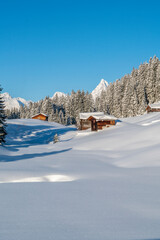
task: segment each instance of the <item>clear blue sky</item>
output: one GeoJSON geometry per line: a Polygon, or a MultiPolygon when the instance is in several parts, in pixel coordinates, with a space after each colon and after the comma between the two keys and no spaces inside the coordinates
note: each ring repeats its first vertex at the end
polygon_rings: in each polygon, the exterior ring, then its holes
{"type": "Polygon", "coordinates": [[[0,0],[0,82],[5,91],[9,92],[14,97],[21,97],[35,101],[45,97],[47,95],[52,96],[55,91],[61,91],[66,93],[71,92],[72,89],[76,90],[81,89],[92,91],[102,78],[110,82],[122,77],[125,73],[130,73],[133,67],[138,67],[140,63],[147,61],[155,55],[160,58],[160,1],[156,0],[149,1],[145,0],[116,0],[111,1],[91,0],[34,0],[0,0]]]}

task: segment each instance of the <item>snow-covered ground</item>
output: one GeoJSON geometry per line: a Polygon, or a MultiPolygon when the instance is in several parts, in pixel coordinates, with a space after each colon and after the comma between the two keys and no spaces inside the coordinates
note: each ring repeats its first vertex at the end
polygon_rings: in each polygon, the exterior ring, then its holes
{"type": "Polygon", "coordinates": [[[104,131],[94,132],[87,131],[79,132],[73,127],[67,127],[54,123],[43,122],[38,120],[8,120],[8,128],[7,145],[4,147],[0,147],[0,239],[5,240],[47,240],[51,239],[60,240],[97,240],[158,239],[160,238],[160,144],[160,113],[152,113],[147,115],[132,118],[122,119],[117,124],[117,125],[104,131]],[[53,144],[52,140],[55,133],[59,135],[60,142],[53,144]]]}

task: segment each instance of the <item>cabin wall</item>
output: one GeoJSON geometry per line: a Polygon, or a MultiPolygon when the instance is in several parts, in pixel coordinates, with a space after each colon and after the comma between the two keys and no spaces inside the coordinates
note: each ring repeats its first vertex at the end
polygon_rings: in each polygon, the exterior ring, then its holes
{"type": "Polygon", "coordinates": [[[80,125],[80,130],[85,130],[91,128],[92,131],[101,130],[105,127],[108,127],[112,125],[115,125],[115,120],[101,121],[96,121],[96,125],[97,126],[92,126],[95,125],[95,123],[93,123],[93,119],[89,120],[82,120],[81,118],[80,125]]]}
{"type": "Polygon", "coordinates": [[[106,121],[98,121],[97,123],[98,129],[104,129],[102,128],[107,126],[108,127],[111,125],[115,125],[115,120],[110,120],[106,121]]]}
{"type": "Polygon", "coordinates": [[[47,117],[43,115],[38,115],[33,117],[32,118],[32,119],[36,119],[46,121],[48,121],[48,117],[47,117]]]}
{"type": "Polygon", "coordinates": [[[82,120],[81,118],[80,123],[80,130],[86,130],[90,128],[91,128],[91,121],[86,120],[82,120]]]}
{"type": "Polygon", "coordinates": [[[147,113],[154,112],[160,112],[160,111],[159,107],[158,109],[154,108],[148,108],[147,111],[147,113]]]}

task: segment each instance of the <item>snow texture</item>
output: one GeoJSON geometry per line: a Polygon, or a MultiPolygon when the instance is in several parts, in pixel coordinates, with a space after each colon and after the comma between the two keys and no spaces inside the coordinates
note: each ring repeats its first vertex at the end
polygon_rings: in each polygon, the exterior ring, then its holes
{"type": "Polygon", "coordinates": [[[108,82],[103,79],[101,79],[100,83],[98,85],[92,92],[92,96],[94,100],[98,97],[100,96],[102,91],[106,91],[107,88],[109,84],[108,83],[108,82]]]}
{"type": "Polygon", "coordinates": [[[58,98],[62,97],[66,97],[68,95],[62,92],[55,92],[53,96],[50,98],[52,99],[56,97],[57,95],[58,98]]]}
{"type": "Polygon", "coordinates": [[[3,97],[5,104],[5,109],[11,110],[15,108],[18,109],[20,109],[21,104],[22,106],[26,105],[28,106],[31,101],[27,101],[24,99],[19,97],[15,98],[13,98],[8,94],[10,93],[5,92],[7,93],[2,93],[1,96],[3,97]]]}
{"type": "Polygon", "coordinates": [[[39,113],[34,115],[33,114],[32,118],[36,116],[41,115],[48,117],[49,116],[43,113],[39,113]]]}
{"type": "Polygon", "coordinates": [[[84,119],[84,120],[89,118],[89,117],[93,115],[96,116],[101,116],[99,117],[104,116],[104,112],[89,112],[87,113],[80,113],[79,116],[80,114],[80,119],[84,119]]]}
{"type": "Polygon", "coordinates": [[[149,106],[154,109],[160,108],[160,102],[155,102],[157,103],[149,104],[149,106]]]}
{"type": "Polygon", "coordinates": [[[91,118],[91,116],[97,120],[116,120],[118,119],[113,116],[106,114],[103,113],[105,112],[91,112],[89,113],[80,113],[79,116],[80,114],[80,119],[87,120],[90,116],[91,118]]]}
{"type": "Polygon", "coordinates": [[[160,185],[160,149],[159,145],[160,141],[160,113],[150,113],[142,116],[123,119],[120,119],[114,127],[97,132],[83,131],[78,132],[74,127],[66,127],[59,124],[40,121],[41,120],[8,120],[8,128],[7,145],[0,148],[0,239],[5,240],[14,240],[18,239],[29,240],[47,240],[51,239],[62,240],[103,240],[160,239],[160,233],[159,221],[160,217],[160,195],[159,191],[160,185]],[[57,133],[60,141],[53,145],[53,136],[57,133]]]}

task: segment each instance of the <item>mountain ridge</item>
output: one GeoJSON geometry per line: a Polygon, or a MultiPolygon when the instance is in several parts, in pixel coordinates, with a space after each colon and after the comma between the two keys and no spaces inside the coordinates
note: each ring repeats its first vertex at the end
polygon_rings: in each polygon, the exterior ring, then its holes
{"type": "MultiPolygon", "coordinates": [[[[28,106],[30,102],[33,102],[30,100],[25,100],[25,99],[20,97],[14,98],[12,98],[10,94],[7,92],[1,94],[5,102],[5,109],[7,110],[11,110],[15,108],[19,110],[21,105],[22,106],[26,105],[28,106]]],[[[102,78],[100,82],[97,86],[91,93],[94,100],[96,99],[96,97],[100,96],[101,92],[107,88],[108,86],[108,82],[103,79],[102,78]]],[[[65,97],[68,95],[62,92],[56,91],[51,98],[52,99],[56,97],[56,96],[61,97],[65,97]]]]}
{"type": "Polygon", "coordinates": [[[27,105],[28,106],[31,101],[30,100],[28,101],[20,97],[14,98],[11,97],[9,93],[6,92],[1,94],[4,100],[5,105],[5,109],[7,110],[11,110],[15,108],[19,110],[20,109],[20,105],[21,106],[27,105]]]}

